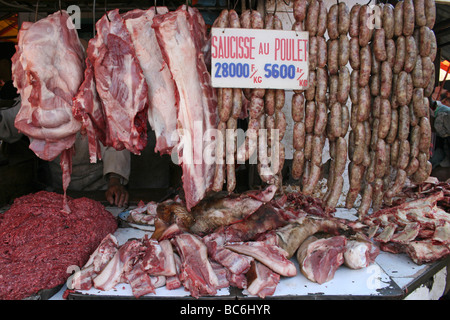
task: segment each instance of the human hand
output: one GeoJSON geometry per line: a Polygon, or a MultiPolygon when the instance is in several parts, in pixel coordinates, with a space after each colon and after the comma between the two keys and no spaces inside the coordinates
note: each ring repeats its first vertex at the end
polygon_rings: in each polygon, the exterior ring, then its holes
{"type": "Polygon", "coordinates": [[[119,207],[123,207],[127,205],[128,204],[129,194],[125,187],[120,183],[120,179],[117,177],[110,177],[108,184],[108,188],[106,192],[105,191],[105,196],[107,200],[111,205],[115,205],[119,207]]]}

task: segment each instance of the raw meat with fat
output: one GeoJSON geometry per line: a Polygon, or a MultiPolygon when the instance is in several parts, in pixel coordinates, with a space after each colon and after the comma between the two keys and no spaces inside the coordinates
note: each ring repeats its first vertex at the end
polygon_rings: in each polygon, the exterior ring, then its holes
{"type": "Polygon", "coordinates": [[[321,239],[311,236],[303,242],[297,252],[297,259],[299,263],[301,272],[311,281],[321,284],[332,280],[336,271],[344,262],[344,254],[346,247],[347,241],[344,236],[338,236],[321,239]]]}
{"type": "MultiPolygon", "coordinates": [[[[134,48],[131,36],[117,8],[108,12],[96,23],[97,35],[89,43],[87,50],[88,59],[87,68],[92,67],[91,71],[86,71],[87,75],[93,72],[93,77],[86,77],[86,82],[81,87],[75,103],[75,114],[79,113],[84,119],[90,117],[91,121],[85,121],[86,132],[93,134],[94,130],[104,146],[113,146],[116,150],[126,149],[135,154],[140,154],[147,142],[147,129],[148,87],[141,67],[134,48]],[[104,119],[102,121],[98,106],[102,107],[104,119]],[[95,94],[93,82],[95,80],[95,94]]],[[[94,146],[92,135],[89,140],[90,144],[90,156],[91,161],[98,155],[98,141],[94,146]]]]}
{"type": "Polygon", "coordinates": [[[207,249],[204,243],[196,236],[188,233],[184,233],[175,237],[173,241],[180,255],[182,263],[181,267],[180,278],[185,288],[189,290],[192,296],[197,298],[201,295],[213,295],[217,293],[217,288],[219,284],[217,276],[214,271],[208,258],[207,249]]]}
{"type": "Polygon", "coordinates": [[[165,63],[152,26],[154,15],[165,15],[169,10],[165,7],[152,7],[147,10],[141,10],[137,9],[124,13],[123,18],[131,36],[135,50],[148,86],[148,99],[149,103],[148,116],[148,120],[150,125],[155,132],[156,138],[155,152],[162,154],[170,153],[174,146],[178,143],[177,122],[177,106],[178,100],[177,93],[172,75],[167,64],[165,63]]]}
{"type": "Polygon", "coordinates": [[[198,31],[199,25],[198,20],[185,9],[181,7],[176,10],[162,15],[158,15],[153,18],[153,27],[165,61],[169,67],[175,82],[176,92],[179,98],[178,105],[178,131],[180,138],[180,142],[177,147],[178,155],[178,161],[181,165],[183,173],[182,177],[186,206],[189,211],[202,199],[211,188],[214,176],[215,164],[215,142],[213,138],[214,132],[218,122],[217,101],[214,90],[211,85],[211,80],[201,50],[197,37],[202,36],[198,31]]]}

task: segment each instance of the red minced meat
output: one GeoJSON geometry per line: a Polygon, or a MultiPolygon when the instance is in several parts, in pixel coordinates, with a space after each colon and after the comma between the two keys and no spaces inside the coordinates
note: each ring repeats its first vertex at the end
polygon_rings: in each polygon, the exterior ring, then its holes
{"type": "Polygon", "coordinates": [[[68,204],[71,210],[69,214],[62,212],[63,206],[63,195],[45,191],[37,192],[16,199],[10,209],[0,215],[0,300],[14,300],[26,298],[43,289],[51,289],[63,284],[71,274],[66,270],[70,266],[83,266],[104,237],[109,233],[113,233],[117,228],[117,222],[114,216],[99,202],[86,198],[73,199],[68,196],[68,204]]]}

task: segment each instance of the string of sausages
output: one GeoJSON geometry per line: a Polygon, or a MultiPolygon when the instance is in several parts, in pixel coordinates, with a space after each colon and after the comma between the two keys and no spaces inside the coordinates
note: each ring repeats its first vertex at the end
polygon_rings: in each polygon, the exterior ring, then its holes
{"type": "Polygon", "coordinates": [[[318,153],[318,149],[310,154],[310,144],[322,147],[317,139],[313,142],[311,133],[316,133],[313,119],[322,113],[320,102],[325,101],[329,110],[326,125],[326,133],[329,144],[330,162],[326,192],[323,199],[329,208],[335,207],[342,191],[343,175],[347,159],[345,155],[348,150],[348,167],[349,187],[344,206],[352,208],[360,194],[362,200],[357,210],[361,219],[371,207],[376,212],[384,203],[390,204],[394,196],[400,191],[408,178],[417,183],[423,182],[431,172],[430,154],[431,130],[429,119],[429,98],[434,87],[434,59],[436,55],[436,40],[432,29],[435,19],[435,5],[433,0],[407,0],[398,2],[396,7],[389,4],[373,6],[356,4],[350,9],[342,2],[332,5],[326,14],[326,9],[320,10],[321,1],[296,0],[293,5],[294,30],[307,30],[310,34],[309,64],[310,68],[309,86],[302,97],[301,92],[295,92],[292,101],[292,115],[294,122],[294,150],[292,174],[294,179],[301,179],[303,193],[311,194],[317,186],[316,178],[320,177],[320,171],[316,166],[318,159],[311,166],[312,154],[318,153]],[[325,49],[317,32],[325,20],[329,39],[325,49]],[[328,79],[323,69],[322,59],[326,52],[327,60],[328,79]],[[328,86],[328,97],[324,100],[321,86],[328,86]],[[348,136],[348,149],[345,139],[349,124],[351,129],[348,136]],[[350,116],[346,103],[349,96],[351,104],[350,116]],[[309,178],[311,168],[315,169],[316,176],[309,178]],[[347,66],[347,61],[352,69],[351,74],[347,66]]]}
{"type": "MultiPolygon", "coordinates": [[[[263,89],[217,88],[218,110],[220,121],[218,125],[218,137],[216,145],[216,164],[214,181],[212,190],[221,191],[226,180],[227,192],[233,192],[236,186],[236,178],[235,174],[236,162],[241,163],[248,161],[254,164],[256,156],[258,172],[263,182],[280,186],[282,182],[281,171],[283,167],[285,158],[285,148],[281,141],[283,139],[286,128],[286,117],[282,110],[285,103],[285,91],[281,89],[263,89]],[[248,106],[248,125],[244,142],[238,146],[237,131],[237,120],[241,117],[244,104],[248,106]]],[[[242,12],[240,18],[235,10],[222,10],[212,27],[223,28],[270,29],[282,29],[281,21],[275,14],[266,15],[266,22],[258,11],[249,9],[242,12]]]]}
{"type": "MultiPolygon", "coordinates": [[[[344,1],[331,5],[328,11],[323,0],[295,0],[293,4],[294,21],[292,30],[309,32],[309,68],[308,87],[304,90],[295,90],[291,102],[291,114],[293,122],[293,143],[292,178],[299,181],[302,192],[307,195],[317,194],[320,178],[327,177],[327,190],[322,196],[327,208],[335,208],[343,191],[344,173],[348,162],[348,176],[349,188],[345,200],[345,208],[353,208],[360,196],[358,213],[361,220],[371,208],[376,211],[385,204],[389,205],[408,179],[415,183],[422,183],[430,175],[432,167],[430,162],[431,128],[429,117],[429,99],[434,88],[435,71],[433,62],[436,56],[436,39],[432,30],[436,17],[434,0],[402,0],[394,6],[390,4],[357,4],[349,8],[344,1]],[[328,140],[330,161],[325,165],[322,160],[324,146],[328,140]]],[[[248,100],[248,126],[245,142],[237,148],[234,143],[230,149],[219,144],[218,157],[231,154],[235,157],[226,165],[228,191],[233,192],[234,160],[248,161],[257,149],[258,172],[264,183],[282,185],[281,170],[284,163],[284,146],[281,142],[286,129],[286,116],[282,110],[285,103],[285,91],[275,89],[235,89],[218,89],[220,122],[219,129],[236,128],[243,101],[248,100]],[[266,136],[258,136],[259,129],[267,129],[266,136]],[[274,150],[279,157],[273,157],[274,150]],[[280,135],[271,135],[277,131],[280,135]]],[[[257,10],[245,10],[239,20],[234,10],[224,10],[214,25],[259,29],[283,29],[277,15],[268,14],[264,20],[257,10]]],[[[225,172],[220,166],[216,172],[225,172]]],[[[224,185],[217,183],[217,190],[224,185]]]]}

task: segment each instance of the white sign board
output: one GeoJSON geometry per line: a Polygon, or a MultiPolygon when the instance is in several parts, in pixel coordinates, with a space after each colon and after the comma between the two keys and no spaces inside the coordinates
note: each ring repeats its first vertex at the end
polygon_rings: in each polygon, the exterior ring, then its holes
{"type": "Polygon", "coordinates": [[[211,35],[211,74],[213,87],[234,88],[266,88],[292,90],[304,90],[308,86],[308,73],[309,32],[282,30],[249,29],[231,28],[212,28],[211,35]]]}

